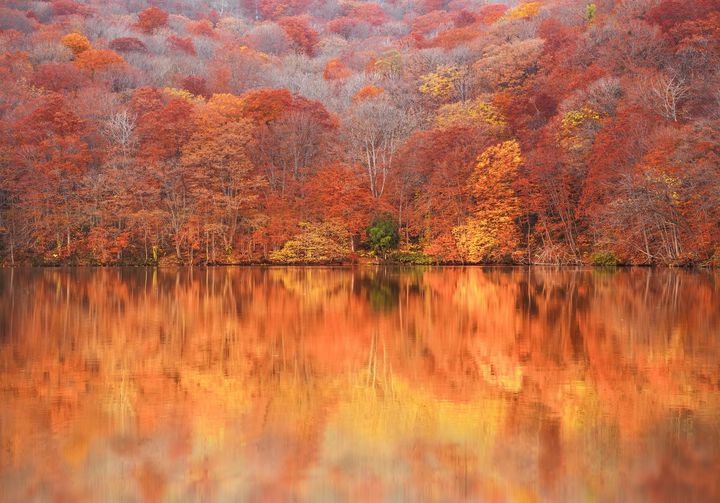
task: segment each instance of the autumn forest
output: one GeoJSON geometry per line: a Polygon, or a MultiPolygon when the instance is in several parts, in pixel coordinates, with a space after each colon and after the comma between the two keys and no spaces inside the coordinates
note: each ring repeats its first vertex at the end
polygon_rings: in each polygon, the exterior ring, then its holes
{"type": "Polygon", "coordinates": [[[4,0],[0,12],[0,264],[69,265],[145,264],[338,263],[381,261],[415,264],[454,263],[698,265],[720,265],[720,0],[560,0],[495,2],[490,0],[109,0],[4,0]]]}

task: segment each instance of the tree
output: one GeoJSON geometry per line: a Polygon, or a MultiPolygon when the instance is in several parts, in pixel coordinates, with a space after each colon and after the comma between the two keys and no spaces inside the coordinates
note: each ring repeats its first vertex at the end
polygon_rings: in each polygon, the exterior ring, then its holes
{"type": "Polygon", "coordinates": [[[76,33],[71,33],[64,36],[60,39],[61,44],[69,48],[75,56],[92,48],[89,40],[84,35],[74,32],[76,33]]]}
{"type": "Polygon", "coordinates": [[[484,128],[465,125],[454,125],[446,128],[415,132],[398,153],[398,175],[393,186],[394,203],[398,213],[398,223],[406,243],[417,240],[421,244],[423,252],[439,261],[461,261],[451,230],[464,223],[469,215],[471,207],[471,195],[467,184],[478,156],[493,140],[484,128]]]}
{"type": "Polygon", "coordinates": [[[384,92],[383,88],[372,84],[368,84],[360,89],[353,95],[352,102],[355,103],[361,102],[361,101],[374,98],[380,95],[384,92]]]}
{"type": "Polygon", "coordinates": [[[367,230],[368,240],[368,245],[373,253],[380,255],[386,259],[389,251],[397,248],[399,241],[399,236],[396,222],[391,215],[386,214],[375,219],[372,224],[367,230]]]}
{"type": "Polygon", "coordinates": [[[523,2],[514,8],[508,11],[505,15],[505,19],[512,20],[519,19],[523,19],[535,17],[538,13],[541,6],[542,6],[541,2],[523,2]]]}
{"type": "Polygon", "coordinates": [[[680,117],[683,100],[687,97],[689,90],[683,78],[676,75],[656,75],[643,85],[648,90],[650,102],[652,107],[656,112],[667,120],[677,123],[680,117]]]}
{"type": "Polygon", "coordinates": [[[108,49],[89,49],[79,54],[75,60],[75,65],[80,68],[89,71],[93,77],[98,73],[113,68],[121,67],[125,65],[125,60],[119,55],[113,51],[108,49]]]}
{"type": "Polygon", "coordinates": [[[49,91],[61,93],[76,93],[88,84],[88,77],[82,72],[77,72],[77,67],[70,63],[44,63],[37,67],[32,77],[32,84],[39,88],[43,88],[49,91]]]}
{"type": "Polygon", "coordinates": [[[370,193],[376,198],[381,197],[393,168],[396,152],[413,127],[413,116],[389,103],[382,95],[374,99],[362,101],[356,104],[346,125],[346,132],[351,148],[351,155],[365,170],[370,193]]]}
{"type": "Polygon", "coordinates": [[[281,250],[270,253],[270,260],[279,263],[300,263],[304,264],[323,263],[340,263],[346,261],[350,254],[350,236],[343,222],[339,220],[329,220],[319,223],[304,222],[300,224],[302,232],[286,242],[281,250]]]}
{"type": "Polygon", "coordinates": [[[510,140],[486,149],[478,158],[477,164],[469,182],[474,204],[471,216],[465,225],[456,227],[453,231],[459,249],[465,261],[472,262],[508,262],[520,241],[519,231],[516,220],[521,214],[520,202],[515,187],[518,176],[518,170],[523,162],[517,141],[510,140]]]}
{"type": "Polygon", "coordinates": [[[479,87],[486,91],[493,92],[507,89],[511,90],[521,87],[537,70],[537,62],[543,48],[544,40],[535,38],[506,43],[502,45],[491,46],[486,49],[483,57],[473,64],[473,68],[479,87]]]}
{"type": "Polygon", "coordinates": [[[179,51],[189,55],[196,56],[197,54],[191,37],[180,37],[175,35],[171,35],[167,40],[168,47],[173,50],[179,51]]]}
{"type": "Polygon", "coordinates": [[[201,231],[204,235],[206,262],[218,262],[216,240],[223,247],[223,261],[231,261],[240,231],[251,232],[259,201],[259,189],[263,187],[263,180],[252,173],[252,165],[248,152],[253,141],[251,121],[225,113],[220,103],[210,100],[206,111],[197,117],[195,131],[182,148],[182,165],[186,174],[187,184],[193,203],[192,214],[197,216],[201,231]]]}
{"type": "Polygon", "coordinates": [[[342,221],[349,232],[350,247],[354,253],[356,244],[367,227],[370,216],[377,208],[376,202],[365,188],[363,180],[359,174],[349,166],[338,163],[331,163],[319,169],[309,177],[304,186],[306,197],[303,203],[310,219],[320,221],[327,219],[336,219],[342,221]]]}
{"type": "Polygon", "coordinates": [[[283,17],[278,22],[292,42],[297,51],[301,52],[309,56],[313,56],[319,39],[317,32],[309,26],[305,18],[301,17],[283,17]]]}
{"type": "Polygon", "coordinates": [[[146,52],[147,48],[145,44],[140,40],[134,37],[121,37],[114,39],[110,42],[109,47],[111,49],[118,52],[146,52]]]}
{"type": "Polygon", "coordinates": [[[138,20],[135,27],[139,30],[150,35],[158,29],[166,26],[168,21],[168,13],[157,7],[153,6],[146,9],[138,14],[138,20]]]}
{"type": "Polygon", "coordinates": [[[338,80],[345,79],[352,75],[352,71],[348,68],[338,59],[335,58],[328,61],[325,67],[323,74],[323,78],[326,80],[338,80]]]}
{"type": "Polygon", "coordinates": [[[19,161],[23,167],[22,176],[27,176],[29,183],[22,202],[32,223],[34,246],[41,255],[49,254],[54,263],[73,255],[76,249],[73,236],[83,224],[82,200],[78,189],[81,178],[90,163],[89,148],[83,137],[87,131],[87,124],[72,111],[62,96],[55,94],[43,98],[31,113],[16,124],[16,149],[21,155],[19,161]]]}
{"type": "Polygon", "coordinates": [[[422,83],[419,88],[420,92],[427,94],[442,101],[465,101],[470,97],[471,87],[471,82],[469,75],[468,68],[464,66],[452,65],[441,65],[434,72],[421,76],[422,83]]]}

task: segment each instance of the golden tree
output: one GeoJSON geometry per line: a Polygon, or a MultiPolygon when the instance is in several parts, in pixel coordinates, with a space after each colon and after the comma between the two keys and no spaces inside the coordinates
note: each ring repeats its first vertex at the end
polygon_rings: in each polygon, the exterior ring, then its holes
{"type": "Polygon", "coordinates": [[[472,214],[464,225],[454,227],[453,232],[457,247],[464,259],[469,262],[495,262],[508,261],[519,242],[519,230],[515,220],[519,217],[521,211],[519,199],[514,186],[517,180],[519,168],[523,162],[518,142],[512,140],[498,144],[487,149],[480,155],[474,171],[469,180],[469,188],[475,203],[472,214]]]}
{"type": "Polygon", "coordinates": [[[71,50],[75,56],[87,50],[91,49],[91,44],[89,40],[83,35],[76,32],[67,34],[60,39],[61,44],[71,50]]]}

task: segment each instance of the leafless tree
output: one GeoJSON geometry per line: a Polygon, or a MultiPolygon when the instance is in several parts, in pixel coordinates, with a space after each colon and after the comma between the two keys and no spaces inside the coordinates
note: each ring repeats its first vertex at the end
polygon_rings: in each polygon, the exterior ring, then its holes
{"type": "Polygon", "coordinates": [[[126,158],[135,141],[134,133],[136,125],[136,117],[131,113],[126,110],[121,110],[110,115],[103,125],[102,130],[103,135],[107,138],[109,142],[118,148],[122,154],[123,158],[126,158]]]}
{"type": "Polygon", "coordinates": [[[689,88],[682,77],[675,75],[661,75],[652,78],[647,82],[648,90],[652,99],[653,108],[661,115],[665,118],[674,122],[678,121],[680,113],[680,106],[689,93],[689,88]]]}
{"type": "Polygon", "coordinates": [[[363,166],[366,171],[369,189],[374,198],[382,197],[389,175],[392,170],[397,150],[413,129],[415,121],[415,114],[398,108],[385,99],[373,99],[358,104],[351,114],[346,124],[346,132],[350,145],[350,155],[353,160],[363,166]]]}

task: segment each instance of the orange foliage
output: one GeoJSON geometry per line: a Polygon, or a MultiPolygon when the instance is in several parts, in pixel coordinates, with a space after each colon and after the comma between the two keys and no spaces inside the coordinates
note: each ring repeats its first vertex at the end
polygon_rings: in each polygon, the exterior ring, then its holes
{"type": "Polygon", "coordinates": [[[309,25],[306,18],[302,17],[283,17],[278,22],[297,49],[301,52],[310,56],[314,55],[315,48],[319,40],[318,33],[313,29],[309,25]]]}
{"type": "Polygon", "coordinates": [[[491,4],[483,6],[478,12],[477,17],[478,21],[484,24],[492,24],[501,19],[508,9],[507,5],[503,4],[491,4]]]}
{"type": "Polygon", "coordinates": [[[441,47],[447,49],[451,49],[468,43],[482,35],[482,33],[476,25],[472,25],[459,28],[453,28],[442,32],[426,43],[424,45],[431,47],[441,47]]]}
{"type": "Polygon", "coordinates": [[[368,84],[357,91],[353,97],[353,104],[364,100],[371,99],[380,95],[384,92],[383,88],[370,84],[368,84]]]}
{"type": "Polygon", "coordinates": [[[71,33],[62,37],[60,41],[63,45],[69,48],[76,56],[81,53],[91,48],[90,41],[83,35],[79,33],[71,33]]]}
{"type": "MultiPolygon", "coordinates": [[[[716,71],[720,62],[720,4],[714,0],[612,0],[576,5],[570,0],[491,2],[472,0],[421,0],[410,2],[275,0],[144,2],[53,0],[44,3],[13,0],[0,7],[0,142],[0,265],[199,262],[265,260],[294,236],[293,246],[350,230],[352,244],[362,252],[373,248],[364,231],[385,212],[401,237],[399,248],[386,255],[401,262],[463,261],[453,229],[467,225],[465,236],[487,236],[489,226],[473,222],[472,193],[466,182],[481,150],[513,140],[522,147],[523,161],[516,171],[518,235],[507,241],[517,249],[484,256],[539,263],[720,264],[720,174],[715,161],[720,100],[716,71]],[[202,206],[201,183],[190,184],[194,170],[210,171],[185,144],[222,164],[222,155],[208,152],[197,138],[237,159],[248,179],[261,178],[252,212],[234,214],[215,205],[202,206]],[[344,212],[316,184],[329,183],[329,173],[344,176],[357,169],[376,198],[372,211],[343,197],[344,212]],[[27,119],[56,101],[60,120],[70,110],[84,126],[68,135],[57,131],[32,138],[27,119]],[[235,123],[232,137],[253,139],[241,153],[196,129],[209,120],[235,123]],[[330,216],[353,219],[349,225],[320,226],[330,216]],[[297,233],[303,221],[309,230],[297,233]]],[[[490,192],[479,199],[496,200],[490,192]]]]}
{"type": "Polygon", "coordinates": [[[212,22],[206,19],[193,22],[187,22],[187,31],[196,36],[203,36],[211,38],[215,37],[215,33],[212,22]]]}
{"type": "Polygon", "coordinates": [[[259,89],[241,95],[243,115],[248,118],[259,124],[265,124],[277,119],[281,114],[290,108],[293,103],[293,97],[286,89],[259,89]]]}
{"type": "Polygon", "coordinates": [[[166,26],[168,21],[168,13],[157,7],[153,6],[146,9],[138,14],[138,21],[135,26],[136,28],[145,33],[151,34],[158,29],[166,26]]]}
{"type": "Polygon", "coordinates": [[[339,80],[344,79],[352,75],[352,71],[348,68],[338,59],[332,59],[327,62],[323,74],[323,78],[326,80],[339,80]]]}
{"type": "Polygon", "coordinates": [[[90,49],[79,54],[75,60],[75,63],[78,67],[89,71],[93,74],[115,67],[120,67],[125,65],[125,60],[114,51],[107,49],[90,49]]]}

